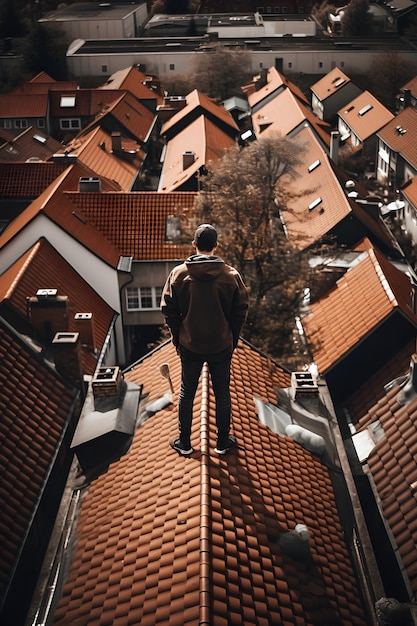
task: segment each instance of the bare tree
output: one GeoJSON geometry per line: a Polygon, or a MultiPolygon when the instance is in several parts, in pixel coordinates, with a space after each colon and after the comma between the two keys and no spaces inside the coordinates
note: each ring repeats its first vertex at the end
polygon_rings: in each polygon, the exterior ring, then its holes
{"type": "Polygon", "coordinates": [[[241,94],[241,86],[245,84],[252,78],[251,61],[250,53],[240,48],[233,49],[225,48],[222,44],[216,43],[195,55],[190,74],[195,88],[209,96],[221,100],[231,96],[241,94]]]}
{"type": "Polygon", "coordinates": [[[342,31],[344,36],[369,36],[372,32],[372,17],[369,11],[369,4],[368,0],[351,0],[344,11],[342,22],[342,31]]]}
{"type": "Polygon", "coordinates": [[[395,50],[388,50],[382,54],[375,55],[372,61],[369,74],[371,89],[372,93],[388,108],[395,113],[396,99],[401,87],[417,74],[417,64],[410,62],[395,50]]]}
{"type": "Polygon", "coordinates": [[[305,288],[308,284],[308,253],[292,246],[287,237],[280,219],[279,207],[286,199],[279,196],[278,182],[284,174],[294,176],[303,148],[290,139],[272,135],[252,143],[245,147],[232,149],[202,180],[202,190],[199,200],[199,220],[215,223],[220,231],[221,252],[225,258],[239,269],[250,291],[250,313],[243,335],[248,339],[276,358],[288,358],[294,353],[293,338],[295,320],[305,288]]]}

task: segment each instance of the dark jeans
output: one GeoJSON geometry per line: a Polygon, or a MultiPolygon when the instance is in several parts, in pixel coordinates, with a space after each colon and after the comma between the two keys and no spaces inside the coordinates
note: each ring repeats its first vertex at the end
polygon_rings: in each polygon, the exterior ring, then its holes
{"type": "Polygon", "coordinates": [[[182,377],[178,410],[180,439],[187,446],[190,442],[192,420],[193,404],[203,363],[207,362],[215,395],[216,411],[217,441],[226,442],[229,435],[231,414],[230,375],[230,370],[232,353],[232,349],[212,355],[200,355],[180,349],[182,368],[182,377]]]}

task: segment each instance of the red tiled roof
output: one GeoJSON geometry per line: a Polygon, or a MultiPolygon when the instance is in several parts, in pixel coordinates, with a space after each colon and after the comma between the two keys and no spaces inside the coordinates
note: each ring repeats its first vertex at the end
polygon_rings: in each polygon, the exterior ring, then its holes
{"type": "Polygon", "coordinates": [[[338,111],[338,114],[345,124],[349,126],[358,138],[362,141],[364,141],[376,133],[393,119],[394,115],[385,107],[368,91],[364,91],[358,96],[338,111]]]}
{"type": "Polygon", "coordinates": [[[145,74],[134,67],[130,67],[117,71],[109,77],[105,84],[97,88],[101,90],[114,89],[121,89],[126,90],[133,94],[138,100],[143,101],[156,99],[158,105],[164,101],[160,89],[159,80],[153,76],[145,74]]]}
{"type": "Polygon", "coordinates": [[[223,156],[226,151],[236,145],[234,139],[205,117],[201,115],[176,134],[167,142],[165,156],[159,183],[159,191],[170,192],[180,188],[204,166],[211,166],[223,156]],[[194,157],[193,163],[184,168],[183,159],[184,151],[193,153],[194,157]]]}
{"type": "MultiPolygon", "coordinates": [[[[83,214],[81,209],[74,210],[74,205],[71,201],[69,196],[62,192],[69,188],[74,188],[74,184],[78,184],[80,172],[87,171],[77,163],[67,168],[57,180],[49,187],[20,214],[16,217],[0,235],[0,249],[5,246],[11,241],[29,224],[41,214],[45,215],[52,221],[99,257],[106,263],[116,268],[120,257],[119,251],[94,226],[89,223],[83,214]]],[[[107,181],[106,186],[110,186],[107,181]]]]}
{"type": "MultiPolygon", "coordinates": [[[[379,420],[385,435],[373,448],[367,461],[368,467],[378,494],[381,509],[397,546],[400,557],[410,584],[412,598],[417,592],[417,535],[416,498],[415,482],[417,478],[417,399],[404,406],[400,405],[396,399],[400,388],[396,386],[386,393],[369,411],[362,421],[363,428],[379,420]]],[[[387,377],[381,384],[388,384],[393,378],[387,377]]],[[[402,374],[408,373],[404,368],[402,374]]]]}
{"type": "Polygon", "coordinates": [[[0,439],[1,443],[0,450],[1,477],[0,482],[0,540],[1,544],[0,597],[4,594],[11,581],[17,561],[23,548],[30,525],[37,508],[51,468],[51,463],[66,427],[78,391],[67,386],[63,380],[40,354],[13,332],[11,328],[0,321],[0,439]]]}
{"type": "MultiPolygon", "coordinates": [[[[100,118],[101,119],[105,116],[111,115],[140,142],[146,143],[155,124],[157,118],[156,114],[152,112],[140,102],[137,99],[137,98],[128,92],[121,92],[117,98],[102,111],[100,118]]],[[[96,119],[93,123],[97,123],[96,119]]]]}
{"type": "Polygon", "coordinates": [[[28,95],[0,94],[0,117],[5,118],[27,118],[46,117],[48,109],[48,94],[32,94],[29,99],[28,95]]]}
{"type": "Polygon", "coordinates": [[[33,96],[35,94],[42,95],[57,91],[62,91],[64,92],[70,90],[74,92],[78,89],[78,85],[77,81],[54,81],[52,78],[49,82],[44,75],[44,77],[40,77],[40,80],[33,80],[22,84],[13,89],[11,93],[17,95],[33,96]]]}
{"type": "Polygon", "coordinates": [[[322,101],[323,101],[330,97],[350,83],[351,79],[339,68],[335,67],[319,80],[310,87],[311,91],[322,101]]]}
{"type": "Polygon", "coordinates": [[[407,107],[396,116],[377,133],[381,140],[393,150],[398,153],[417,170],[417,110],[412,107],[407,107]],[[400,127],[404,132],[398,132],[397,127],[400,127]]]}
{"type": "Polygon", "coordinates": [[[306,248],[321,239],[352,212],[351,206],[334,172],[327,155],[311,128],[305,127],[296,136],[293,140],[303,147],[303,151],[299,157],[301,162],[296,168],[296,178],[291,178],[286,175],[281,178],[278,187],[284,194],[286,209],[282,212],[290,240],[297,248],[306,248]],[[318,201],[313,209],[308,208],[318,201]]]}
{"type": "Polygon", "coordinates": [[[306,105],[296,97],[290,89],[285,89],[270,100],[266,100],[265,104],[254,109],[252,113],[252,121],[254,130],[256,134],[280,133],[284,137],[306,122],[307,122],[326,146],[330,144],[329,124],[318,119],[306,105]]]}
{"type": "Polygon", "coordinates": [[[94,89],[75,89],[71,90],[62,90],[50,92],[50,113],[51,117],[71,117],[80,116],[87,117],[96,115],[107,105],[119,97],[121,92],[116,90],[105,92],[94,89]],[[62,106],[61,101],[63,97],[68,97],[74,95],[74,106],[68,107],[62,106]]]}
{"type": "Polygon", "coordinates": [[[361,262],[348,270],[329,293],[319,301],[311,305],[311,312],[303,320],[303,325],[307,334],[312,342],[314,359],[321,374],[333,367],[344,355],[356,346],[384,320],[395,311],[400,311],[413,325],[417,326],[417,320],[412,301],[412,291],[409,278],[392,264],[376,249],[369,246],[361,262]]]}
{"type": "Polygon", "coordinates": [[[94,335],[98,352],[94,354],[90,348],[81,350],[83,370],[87,374],[93,375],[97,365],[97,357],[101,350],[108,333],[114,314],[111,308],[77,273],[65,260],[45,239],[41,239],[0,276],[0,301],[8,300],[14,309],[20,312],[23,316],[27,316],[27,298],[36,295],[36,291],[41,288],[57,288],[59,296],[68,296],[68,329],[61,329],[65,331],[74,332],[78,330],[74,321],[74,314],[82,312],[88,312],[93,314],[94,335]]]}
{"type": "Polygon", "coordinates": [[[5,198],[34,198],[40,195],[63,171],[67,166],[66,164],[49,162],[26,162],[6,163],[0,162],[0,197],[5,198]]]}
{"type": "Polygon", "coordinates": [[[29,127],[11,140],[0,147],[0,161],[5,162],[24,162],[30,159],[37,159],[45,161],[49,160],[55,152],[59,151],[63,146],[53,138],[33,127],[29,127]]]}
{"type": "Polygon", "coordinates": [[[70,142],[61,152],[76,155],[78,160],[93,171],[99,177],[103,176],[118,183],[123,190],[130,190],[136,179],[136,177],[144,156],[140,145],[136,144],[135,156],[128,162],[114,154],[112,150],[112,139],[110,134],[100,127],[97,127],[84,134],[79,135],[70,142]]]}
{"type": "Polygon", "coordinates": [[[267,70],[267,80],[266,84],[258,89],[256,89],[255,82],[243,88],[244,93],[246,93],[250,106],[253,108],[263,100],[267,98],[269,99],[274,92],[280,93],[282,89],[287,88],[301,101],[308,106],[309,102],[304,94],[295,84],[290,81],[273,66],[267,70]]]}
{"type": "Polygon", "coordinates": [[[180,362],[170,343],[152,353],[125,375],[126,379],[142,386],[151,402],[166,393],[168,383],[159,376],[158,365],[168,362],[175,391],[173,404],[145,421],[137,430],[130,451],[90,485],[84,496],[75,536],[75,550],[62,596],[55,613],[55,625],[74,623],[153,626],[157,624],[214,625],[281,624],[285,626],[307,626],[319,620],[346,626],[365,626],[365,619],[335,500],[328,469],[320,460],[287,437],[280,437],[258,421],[252,395],[276,403],[275,388],[289,385],[289,374],[245,344],[240,343],[232,362],[233,427],[239,446],[238,450],[224,457],[216,456],[212,450],[215,440],[214,414],[215,405],[207,370],[203,371],[195,402],[192,443],[196,450],[190,458],[181,457],[169,448],[168,440],[176,434],[178,389],[180,384],[180,362]],[[310,530],[311,564],[296,561],[284,553],[279,544],[279,535],[293,530],[297,523],[305,523],[310,530]]]}
{"type": "Polygon", "coordinates": [[[226,110],[224,106],[218,105],[214,101],[197,90],[194,90],[186,96],[187,105],[170,118],[163,126],[161,130],[161,135],[166,135],[169,131],[172,136],[174,127],[179,124],[191,114],[200,108],[206,116],[208,114],[218,119],[218,121],[227,126],[233,131],[238,131],[239,129],[230,113],[226,110]]]}
{"type": "Polygon", "coordinates": [[[174,260],[186,258],[192,251],[190,244],[167,241],[166,236],[167,219],[173,216],[187,219],[193,217],[197,194],[193,192],[178,192],[166,193],[144,192],[131,192],[129,193],[92,193],[70,194],[71,199],[77,210],[82,210],[87,220],[97,228],[117,248],[121,255],[132,256],[136,260],[174,260]]]}
{"type": "Polygon", "coordinates": [[[415,176],[408,180],[401,188],[401,193],[404,197],[413,207],[417,208],[417,177],[415,176]]]}

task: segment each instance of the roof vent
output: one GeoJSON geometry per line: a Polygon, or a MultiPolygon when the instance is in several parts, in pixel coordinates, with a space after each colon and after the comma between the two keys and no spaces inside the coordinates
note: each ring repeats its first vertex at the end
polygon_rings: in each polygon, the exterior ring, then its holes
{"type": "Polygon", "coordinates": [[[292,372],[291,377],[291,386],[294,396],[294,400],[298,397],[314,396],[318,395],[318,386],[316,377],[310,372],[292,372]]]}
{"type": "Polygon", "coordinates": [[[308,207],[309,211],[311,211],[315,208],[322,202],[322,198],[321,197],[317,197],[308,207]]]}
{"type": "Polygon", "coordinates": [[[395,130],[399,136],[404,135],[406,132],[405,128],[404,130],[400,125],[397,125],[395,130]]]}
{"type": "Polygon", "coordinates": [[[322,162],[318,159],[312,163],[308,168],[308,171],[309,173],[315,170],[321,163],[322,162]]]}

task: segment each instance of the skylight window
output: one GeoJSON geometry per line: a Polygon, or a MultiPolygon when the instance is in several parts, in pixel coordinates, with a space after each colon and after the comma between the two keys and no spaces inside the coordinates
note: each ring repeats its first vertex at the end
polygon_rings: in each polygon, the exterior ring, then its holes
{"type": "Polygon", "coordinates": [[[363,107],[363,108],[359,110],[358,115],[361,116],[365,115],[368,111],[369,111],[374,107],[370,104],[368,104],[363,107]]]}
{"type": "Polygon", "coordinates": [[[317,197],[309,206],[309,210],[311,211],[315,208],[322,202],[322,198],[321,197],[317,197]]]}
{"type": "Polygon", "coordinates": [[[60,103],[60,107],[65,108],[75,107],[76,102],[76,98],[75,94],[70,96],[61,96],[60,103]]]}
{"type": "Polygon", "coordinates": [[[315,170],[321,163],[319,159],[318,159],[315,161],[309,166],[308,171],[309,172],[311,172],[315,170]]]}
{"type": "Polygon", "coordinates": [[[44,137],[38,134],[34,134],[36,135],[33,135],[33,139],[34,139],[39,142],[43,144],[46,143],[46,137],[44,137]]]}
{"type": "Polygon", "coordinates": [[[339,87],[343,84],[345,83],[345,79],[343,78],[339,78],[335,83],[335,87],[339,87]]]}

